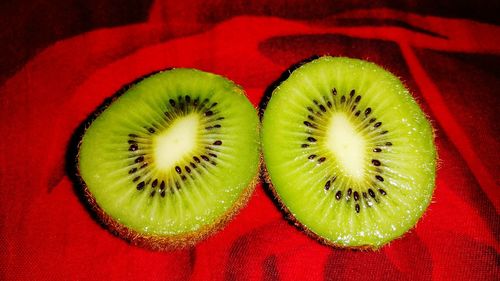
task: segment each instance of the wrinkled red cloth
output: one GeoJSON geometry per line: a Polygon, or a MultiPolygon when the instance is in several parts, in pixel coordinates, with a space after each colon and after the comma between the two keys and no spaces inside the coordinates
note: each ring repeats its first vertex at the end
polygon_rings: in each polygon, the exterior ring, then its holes
{"type": "Polygon", "coordinates": [[[365,9],[345,5],[338,9],[331,5],[326,9],[307,9],[307,1],[295,1],[305,11],[303,15],[284,2],[247,4],[243,1],[206,1],[201,5],[195,1],[185,0],[180,3],[157,1],[151,4],[147,21],[108,28],[98,28],[55,42],[37,53],[4,81],[0,88],[0,280],[499,280],[499,216],[500,132],[497,117],[500,106],[500,58],[500,26],[477,20],[439,16],[439,11],[428,16],[420,10],[386,8],[382,5],[365,9]],[[78,196],[78,186],[72,181],[71,164],[75,130],[96,107],[124,85],[146,74],[171,67],[194,67],[226,76],[244,87],[252,103],[257,107],[263,96],[290,66],[308,57],[325,54],[357,57],[376,62],[399,76],[410,89],[434,125],[439,156],[439,167],[433,203],[415,229],[377,252],[367,252],[336,249],[319,244],[288,223],[262,184],[258,185],[248,205],[225,229],[190,249],[172,252],[153,252],[129,245],[100,226],[78,196]]]}

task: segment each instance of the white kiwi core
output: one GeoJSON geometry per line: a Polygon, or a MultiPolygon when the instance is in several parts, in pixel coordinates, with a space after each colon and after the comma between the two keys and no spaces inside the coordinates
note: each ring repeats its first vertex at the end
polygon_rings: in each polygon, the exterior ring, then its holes
{"type": "Polygon", "coordinates": [[[364,176],[365,155],[366,145],[364,138],[356,129],[344,113],[340,112],[332,115],[329,124],[327,131],[326,144],[327,147],[337,159],[344,173],[357,180],[361,180],[364,176]]]}
{"type": "Polygon", "coordinates": [[[191,114],[180,118],[176,121],[166,130],[153,139],[154,160],[158,169],[163,170],[169,170],[180,160],[184,157],[191,155],[197,146],[198,132],[199,118],[198,114],[191,114]]]}

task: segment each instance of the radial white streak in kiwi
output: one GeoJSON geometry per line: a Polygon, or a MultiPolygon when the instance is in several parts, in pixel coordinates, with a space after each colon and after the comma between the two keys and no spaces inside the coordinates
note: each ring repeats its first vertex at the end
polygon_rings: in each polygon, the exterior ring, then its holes
{"type": "Polygon", "coordinates": [[[204,196],[201,192],[201,186],[200,188],[190,176],[188,179],[190,187],[191,186],[196,186],[196,188],[192,188],[187,191],[188,192],[192,192],[195,199],[196,205],[194,210],[195,210],[198,215],[202,210],[204,210],[207,205],[207,201],[208,197],[206,195],[204,196]],[[202,208],[199,207],[202,206],[202,208]]]}
{"type": "Polygon", "coordinates": [[[204,197],[204,200],[210,197],[215,197],[214,191],[213,190],[207,182],[207,181],[203,175],[202,177],[202,174],[196,170],[195,172],[197,176],[198,181],[197,188],[196,188],[199,192],[204,194],[203,199],[204,197]]]}
{"type": "Polygon", "coordinates": [[[357,180],[362,180],[364,173],[364,169],[365,157],[364,153],[366,145],[364,138],[355,129],[344,113],[334,113],[331,118],[329,127],[327,131],[327,140],[326,145],[336,157],[347,174],[357,180]]]}
{"type": "Polygon", "coordinates": [[[191,190],[189,190],[188,191],[187,186],[183,181],[179,181],[179,184],[181,188],[178,190],[179,196],[181,192],[183,195],[184,202],[185,202],[188,208],[188,212],[187,213],[191,215],[195,214],[199,210],[194,202],[193,197],[192,199],[193,194],[191,194],[191,190]]]}
{"type": "Polygon", "coordinates": [[[192,152],[197,147],[198,132],[197,134],[199,119],[198,114],[191,114],[180,118],[180,119],[175,122],[165,131],[157,136],[153,139],[154,153],[154,158],[157,168],[163,170],[167,170],[171,168],[181,159],[192,152]]]}

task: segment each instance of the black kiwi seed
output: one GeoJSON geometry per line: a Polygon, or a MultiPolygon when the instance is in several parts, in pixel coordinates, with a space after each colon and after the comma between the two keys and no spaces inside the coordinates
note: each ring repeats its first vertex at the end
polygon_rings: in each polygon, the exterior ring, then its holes
{"type": "Polygon", "coordinates": [[[305,125],[309,127],[313,127],[313,125],[308,121],[305,121],[303,122],[304,124],[305,125]]]}
{"type": "Polygon", "coordinates": [[[380,121],[376,123],[374,125],[375,128],[379,127],[382,123],[380,121]]]}
{"type": "Polygon", "coordinates": [[[191,173],[191,169],[187,166],[185,166],[185,169],[187,173],[191,173]]]}
{"type": "Polygon", "coordinates": [[[171,106],[175,107],[175,101],[172,99],[170,99],[169,102],[171,105],[171,106]]]}
{"type": "Polygon", "coordinates": [[[371,118],[369,121],[369,123],[373,123],[376,119],[377,118],[371,118]]]}
{"type": "Polygon", "coordinates": [[[350,187],[347,192],[347,199],[349,199],[352,193],[352,189],[350,187]]]}
{"type": "Polygon", "coordinates": [[[367,193],[366,192],[362,192],[363,198],[368,199],[367,193]]]}
{"type": "Polygon", "coordinates": [[[154,196],[156,192],[156,190],[153,190],[150,194],[151,197],[155,197],[154,196]]]}
{"type": "Polygon", "coordinates": [[[187,178],[185,175],[182,175],[181,178],[184,182],[187,178]]]}
{"type": "Polygon", "coordinates": [[[181,168],[178,166],[177,167],[176,165],[175,170],[178,174],[181,174],[181,168]]]}
{"type": "Polygon", "coordinates": [[[359,94],[355,99],[354,103],[355,101],[355,103],[359,103],[360,99],[361,101],[361,97],[359,94]]]}
{"type": "Polygon", "coordinates": [[[308,137],[307,140],[311,142],[316,142],[317,140],[316,139],[312,137],[308,137]]]}
{"type": "Polygon", "coordinates": [[[217,158],[217,155],[213,153],[209,153],[209,156],[213,156],[211,157],[217,158]]]}
{"type": "Polygon", "coordinates": [[[195,156],[193,156],[193,160],[194,158],[195,162],[200,163],[201,162],[199,158],[195,156]]]}
{"type": "Polygon", "coordinates": [[[332,103],[329,101],[327,101],[327,105],[330,109],[332,107],[332,103]]]}
{"type": "Polygon", "coordinates": [[[190,103],[190,96],[188,95],[185,96],[186,103],[190,103]]]}
{"type": "Polygon", "coordinates": [[[382,176],[378,175],[376,175],[375,178],[380,181],[383,182],[384,180],[384,178],[382,176]]]}
{"type": "Polygon", "coordinates": [[[335,198],[338,200],[340,200],[342,196],[342,192],[339,190],[338,190],[335,195],[335,198]]]}
{"type": "Polygon", "coordinates": [[[202,155],[200,156],[203,160],[208,161],[209,161],[209,159],[206,155],[202,155]]]}
{"type": "Polygon", "coordinates": [[[140,178],[140,176],[136,176],[133,180],[133,182],[137,182],[140,178]]]}
{"type": "Polygon", "coordinates": [[[355,114],[356,118],[357,117],[360,115],[361,111],[358,110],[355,114]]]}
{"type": "Polygon", "coordinates": [[[387,132],[389,131],[385,130],[380,133],[381,135],[389,133],[387,132]]]}
{"type": "Polygon", "coordinates": [[[149,163],[145,162],[140,166],[141,169],[146,167],[148,164],[149,163]]]}
{"type": "Polygon", "coordinates": [[[155,133],[155,129],[154,128],[150,128],[147,130],[151,133],[155,133]]]}
{"type": "Polygon", "coordinates": [[[386,142],[386,144],[384,145],[388,146],[392,146],[392,143],[390,142],[386,142]]]}
{"type": "Polygon", "coordinates": [[[349,95],[351,96],[349,97],[353,97],[355,94],[355,89],[353,89],[351,90],[349,95]]]}
{"type": "Polygon", "coordinates": [[[375,194],[373,190],[372,189],[368,189],[368,194],[373,198],[375,198],[375,194]]]}
{"type": "Polygon", "coordinates": [[[375,166],[380,166],[381,164],[381,162],[380,161],[376,159],[372,159],[372,164],[375,166]]]}
{"type": "Polygon", "coordinates": [[[310,145],[308,144],[301,144],[301,147],[304,148],[308,147],[310,145]]]}
{"type": "Polygon", "coordinates": [[[139,136],[135,134],[129,134],[128,136],[132,138],[136,138],[139,136]]]}
{"type": "Polygon", "coordinates": [[[145,182],[143,181],[141,182],[137,185],[137,190],[142,190],[144,188],[145,184],[145,182]]]}
{"type": "Polygon", "coordinates": [[[165,183],[163,180],[160,184],[160,190],[164,190],[165,188],[165,183]]]}
{"type": "Polygon", "coordinates": [[[371,113],[371,108],[369,107],[365,110],[364,114],[367,116],[371,113]]]}
{"type": "Polygon", "coordinates": [[[377,190],[379,191],[379,193],[385,196],[387,194],[385,190],[381,189],[377,190]]]}
{"type": "Polygon", "coordinates": [[[347,100],[346,99],[344,95],[341,97],[341,98],[340,102],[343,103],[347,100]]]}
{"type": "Polygon", "coordinates": [[[212,116],[213,114],[214,113],[210,110],[209,110],[205,112],[205,116],[212,116]]]}
{"type": "Polygon", "coordinates": [[[322,105],[318,106],[320,107],[321,111],[326,112],[326,108],[322,105]]]}
{"type": "Polygon", "coordinates": [[[213,145],[221,145],[222,143],[222,141],[220,140],[218,140],[214,142],[213,145]]]}
{"type": "Polygon", "coordinates": [[[133,169],[132,167],[131,171],[130,169],[128,173],[131,174],[135,173],[137,170],[138,169],[134,167],[133,169]]]}
{"type": "Polygon", "coordinates": [[[314,113],[314,111],[312,107],[307,107],[307,109],[309,112],[314,113]]]}
{"type": "Polygon", "coordinates": [[[214,128],[212,126],[208,126],[204,128],[207,130],[210,130],[214,128]]]}
{"type": "Polygon", "coordinates": [[[318,162],[321,163],[325,161],[326,159],[326,157],[322,157],[318,159],[318,162]]]}
{"type": "Polygon", "coordinates": [[[158,179],[155,179],[152,183],[151,185],[153,188],[157,186],[158,182],[158,179]]]}
{"type": "Polygon", "coordinates": [[[332,91],[332,95],[335,96],[337,95],[337,91],[336,88],[333,88],[332,91]]]}
{"type": "Polygon", "coordinates": [[[194,163],[190,162],[190,166],[194,169],[196,169],[196,165],[194,163]]]}
{"type": "Polygon", "coordinates": [[[138,149],[138,145],[135,143],[131,145],[130,144],[129,151],[136,151],[138,149]]]}
{"type": "Polygon", "coordinates": [[[165,190],[162,190],[160,193],[161,197],[165,197],[165,190]]]}
{"type": "Polygon", "coordinates": [[[329,189],[331,185],[331,181],[329,179],[326,183],[324,188],[326,189],[324,190],[329,190],[329,189]]]}
{"type": "Polygon", "coordinates": [[[314,121],[315,120],[313,116],[312,115],[308,115],[308,119],[311,119],[309,120],[314,121]]]}
{"type": "Polygon", "coordinates": [[[360,211],[360,207],[358,203],[357,205],[356,203],[355,208],[356,213],[359,213],[360,211]]]}
{"type": "Polygon", "coordinates": [[[359,199],[359,193],[356,191],[354,191],[353,196],[355,201],[358,201],[359,199]]]}
{"type": "Polygon", "coordinates": [[[383,151],[379,148],[375,148],[374,147],[373,152],[380,152],[383,151]]]}
{"type": "Polygon", "coordinates": [[[128,144],[137,144],[137,141],[135,140],[130,140],[132,139],[128,140],[128,144]]]}
{"type": "Polygon", "coordinates": [[[142,156],[140,156],[135,159],[135,163],[138,163],[143,161],[144,159],[144,157],[142,156]]]}
{"type": "Polygon", "coordinates": [[[217,124],[212,127],[216,128],[221,128],[221,125],[219,124],[217,124]]]}
{"type": "Polygon", "coordinates": [[[309,160],[313,160],[316,156],[317,155],[313,154],[308,157],[309,160]]]}

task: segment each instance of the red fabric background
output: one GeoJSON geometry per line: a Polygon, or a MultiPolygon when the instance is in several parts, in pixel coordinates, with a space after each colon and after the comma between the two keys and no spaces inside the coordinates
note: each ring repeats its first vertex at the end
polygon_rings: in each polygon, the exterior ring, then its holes
{"type": "Polygon", "coordinates": [[[52,8],[66,17],[48,19],[61,33],[50,34],[41,28],[40,35],[18,27],[15,23],[26,23],[26,17],[5,16],[3,26],[26,33],[27,41],[3,40],[2,57],[4,63],[0,91],[0,280],[498,280],[500,253],[499,139],[500,133],[497,116],[500,105],[500,38],[500,27],[492,22],[492,11],[484,8],[484,15],[459,9],[449,10],[427,1],[420,6],[410,1],[403,5],[390,2],[362,6],[346,1],[298,1],[292,4],[287,1],[266,2],[204,1],[203,5],[187,0],[177,3],[159,0],[140,10],[129,10],[94,1],[89,13],[100,19],[109,15],[106,8],[121,16],[119,21],[110,20],[69,28],[65,25],[82,19],[66,16],[82,12],[81,4],[52,8]],[[191,249],[166,253],[152,252],[130,245],[109,233],[96,222],[79,197],[78,187],[72,182],[70,160],[74,146],[72,139],[78,126],[100,104],[122,86],[145,74],[170,67],[193,67],[227,76],[245,88],[252,103],[257,106],[264,95],[290,66],[308,57],[321,54],[342,55],[367,59],[383,65],[403,79],[434,124],[440,161],[435,194],[432,205],[414,230],[377,252],[365,252],[334,249],[318,243],[287,223],[262,184],[258,186],[248,206],[222,231],[191,249]],[[126,10],[129,16],[118,13],[126,10]]]}

